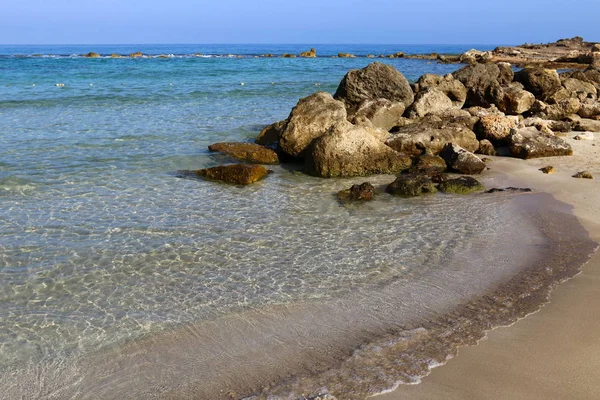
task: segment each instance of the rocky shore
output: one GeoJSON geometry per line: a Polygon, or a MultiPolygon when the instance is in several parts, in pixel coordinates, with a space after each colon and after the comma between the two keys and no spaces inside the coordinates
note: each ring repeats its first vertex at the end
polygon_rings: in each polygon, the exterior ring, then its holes
{"type": "MultiPolygon", "coordinates": [[[[539,67],[527,67],[516,72],[509,63],[472,63],[447,76],[424,74],[412,85],[392,66],[375,61],[363,69],[349,71],[343,78],[334,94],[318,92],[299,100],[286,119],[269,125],[260,132],[254,143],[221,143],[209,146],[210,150],[221,152],[235,159],[257,164],[292,163],[307,174],[325,178],[366,176],[376,174],[393,174],[399,177],[385,189],[390,195],[415,196],[440,190],[463,193],[484,189],[475,182],[465,179],[438,186],[449,179],[444,174],[449,172],[476,176],[488,169],[486,156],[497,155],[526,159],[557,156],[569,156],[573,154],[572,146],[563,139],[571,131],[588,132],[577,136],[582,140],[593,139],[593,132],[600,132],[600,103],[597,98],[600,87],[600,68],[593,63],[584,70],[563,72],[539,67]]],[[[231,174],[213,172],[210,176],[202,169],[198,175],[227,182],[231,174]]],[[[344,199],[373,199],[372,194],[342,195],[344,199]]],[[[247,185],[259,179],[247,180],[235,176],[228,182],[247,185]]]]}

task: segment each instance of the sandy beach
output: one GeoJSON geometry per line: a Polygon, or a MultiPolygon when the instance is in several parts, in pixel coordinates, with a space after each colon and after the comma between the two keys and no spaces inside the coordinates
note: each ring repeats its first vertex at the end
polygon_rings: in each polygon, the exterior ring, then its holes
{"type": "MultiPolygon", "coordinates": [[[[600,381],[598,373],[600,369],[600,307],[600,254],[596,253],[584,267],[582,273],[558,286],[551,294],[550,302],[539,311],[509,326],[495,329],[475,346],[460,348],[459,354],[442,367],[436,368],[418,385],[402,385],[394,392],[379,396],[381,400],[424,399],[592,399],[600,397],[600,381]]],[[[575,156],[523,160],[495,157],[490,166],[492,173],[485,182],[487,186],[501,187],[511,185],[530,187],[535,191],[549,193],[559,200],[573,206],[573,211],[594,240],[600,241],[600,222],[598,218],[600,210],[600,142],[598,133],[593,140],[574,140],[575,133],[569,133],[567,140],[573,147],[575,156]],[[584,170],[590,171],[597,179],[575,179],[571,175],[584,170]],[[555,174],[545,175],[538,169],[551,164],[558,170],[555,174]]]]}

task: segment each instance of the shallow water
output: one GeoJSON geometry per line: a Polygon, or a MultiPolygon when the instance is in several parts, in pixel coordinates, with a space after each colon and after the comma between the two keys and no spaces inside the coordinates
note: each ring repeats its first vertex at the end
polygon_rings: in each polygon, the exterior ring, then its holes
{"type": "MultiPolygon", "coordinates": [[[[211,142],[250,139],[267,123],[285,118],[297,99],[318,90],[333,92],[346,70],[368,65],[368,59],[257,59],[253,58],[87,59],[69,56],[95,50],[78,47],[38,48],[0,46],[0,73],[0,382],[5,398],[118,398],[227,396],[226,390],[237,390],[235,397],[252,394],[288,375],[321,374],[348,358],[350,351],[388,336],[388,342],[415,334],[420,337],[428,323],[523,271],[550,243],[546,235],[522,214],[509,195],[483,195],[468,197],[436,195],[418,199],[397,199],[382,193],[376,202],[360,206],[339,204],[333,193],[363,179],[318,180],[277,166],[266,180],[246,189],[179,177],[176,170],[204,168],[229,160],[205,151],[211,142]],[[59,57],[13,57],[17,54],[63,54],[59,57]]],[[[384,389],[398,381],[412,382],[423,370],[425,359],[415,355],[408,368],[388,368],[384,386],[365,376],[352,392],[354,397],[384,389]]],[[[386,60],[413,81],[425,72],[446,73],[458,67],[413,60],[386,60]]],[[[256,54],[300,51],[292,47],[211,48],[213,54],[256,54]]],[[[207,48],[135,48],[105,50],[124,54],[135,51],[189,55],[207,48]]],[[[399,46],[349,47],[355,53],[399,52],[399,46]]],[[[369,365],[382,363],[367,355],[353,368],[371,372],[369,365]]],[[[317,382],[299,380],[298,387],[316,389],[317,382]]],[[[394,179],[389,176],[371,179],[380,186],[394,179]]],[[[421,52],[445,52],[443,47],[426,47],[421,52]]],[[[397,359],[399,353],[391,352],[386,360],[397,359]]],[[[283,383],[280,392],[293,390],[283,383]]]]}

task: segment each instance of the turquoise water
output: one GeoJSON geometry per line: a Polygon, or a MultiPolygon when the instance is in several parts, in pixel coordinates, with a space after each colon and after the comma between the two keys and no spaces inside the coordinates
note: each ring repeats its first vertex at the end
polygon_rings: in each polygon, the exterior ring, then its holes
{"type": "MultiPolygon", "coordinates": [[[[209,167],[229,160],[207,152],[207,146],[217,141],[250,141],[266,124],[285,118],[298,99],[318,90],[333,92],[347,70],[366,66],[372,59],[319,58],[315,59],[253,58],[260,54],[304,51],[308,46],[0,46],[0,310],[0,370],[6,378],[1,384],[11,388],[34,366],[72,360],[186,324],[196,324],[246,310],[275,305],[334,301],[358,295],[368,298],[373,290],[401,281],[417,280],[457,253],[469,250],[469,237],[497,237],[500,221],[510,221],[511,209],[503,199],[481,197],[467,203],[457,197],[433,196],[423,200],[400,200],[384,195],[377,202],[361,207],[341,207],[333,194],[359,180],[327,180],[308,177],[278,166],[267,180],[248,188],[231,187],[203,181],[178,178],[176,170],[209,167]],[[73,55],[91,52],[127,54],[138,50],[150,54],[174,54],[174,58],[88,59],[73,55]],[[194,57],[199,52],[210,56],[194,57]]],[[[320,55],[352,52],[361,55],[404,51],[414,53],[458,53],[472,46],[343,46],[316,46],[320,55]]],[[[420,60],[384,59],[413,81],[425,73],[446,74],[460,67],[420,60]]],[[[376,180],[381,186],[394,178],[382,176],[376,180]]]]}

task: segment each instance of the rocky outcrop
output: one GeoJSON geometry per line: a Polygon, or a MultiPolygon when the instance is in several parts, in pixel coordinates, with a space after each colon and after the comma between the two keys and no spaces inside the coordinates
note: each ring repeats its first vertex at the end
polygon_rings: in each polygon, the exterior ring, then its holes
{"type": "Polygon", "coordinates": [[[133,58],[137,58],[142,57],[144,56],[142,52],[134,52],[129,55],[129,57],[133,58]]]}
{"type": "Polygon", "coordinates": [[[556,70],[541,68],[525,68],[515,74],[514,80],[523,84],[525,89],[533,94],[538,99],[545,101],[552,97],[555,93],[561,89],[562,85],[558,74],[556,70]]]}
{"type": "Polygon", "coordinates": [[[444,193],[464,194],[468,194],[484,190],[484,186],[480,182],[474,178],[469,176],[464,176],[454,179],[450,179],[440,183],[438,186],[438,190],[444,193]]]}
{"type": "Polygon", "coordinates": [[[435,88],[427,88],[418,93],[415,97],[413,104],[409,108],[406,113],[407,118],[420,118],[429,114],[436,115],[443,112],[448,109],[453,107],[453,104],[450,98],[441,91],[435,88]]]}
{"type": "Polygon", "coordinates": [[[339,53],[338,53],[337,57],[342,58],[355,58],[356,56],[354,54],[341,52],[339,53]]]}
{"type": "Polygon", "coordinates": [[[94,52],[90,52],[88,53],[83,55],[83,57],[88,58],[99,58],[100,56],[100,54],[94,52]]]}
{"type": "Polygon", "coordinates": [[[420,77],[415,86],[417,92],[430,88],[434,88],[439,90],[449,97],[455,107],[460,108],[464,106],[467,96],[467,90],[463,84],[455,78],[452,74],[448,74],[442,77],[443,76],[432,74],[425,74],[420,77]]]}
{"type": "Polygon", "coordinates": [[[455,143],[471,151],[476,151],[479,146],[475,133],[462,125],[454,123],[447,123],[441,121],[437,122],[419,122],[401,127],[395,129],[385,143],[395,150],[414,157],[428,152],[435,155],[439,154],[444,146],[449,143],[455,143]]]}
{"type": "Polygon", "coordinates": [[[256,182],[266,177],[269,172],[264,166],[258,165],[235,164],[233,165],[219,166],[206,169],[201,169],[195,172],[196,174],[206,179],[218,181],[231,184],[246,185],[256,182]]]}
{"type": "Polygon", "coordinates": [[[401,102],[406,105],[412,104],[414,97],[413,91],[405,77],[398,71],[390,65],[375,62],[362,69],[349,71],[344,77],[340,83],[334,96],[335,99],[343,101],[347,108],[354,109],[364,100],[372,100],[383,98],[395,102],[401,102]]]}
{"type": "Polygon", "coordinates": [[[332,127],[327,134],[316,139],[307,154],[305,166],[308,173],[320,177],[348,177],[387,173],[395,174],[407,169],[411,166],[411,160],[408,156],[398,153],[377,139],[378,133],[371,128],[360,126],[355,126],[347,122],[332,127]]]}
{"type": "Polygon", "coordinates": [[[597,99],[597,94],[598,92],[595,86],[591,83],[572,78],[567,78],[562,80],[562,88],[552,95],[551,98],[553,101],[557,101],[569,98],[575,98],[581,101],[588,99],[593,101],[597,99]]]}
{"type": "Polygon", "coordinates": [[[479,119],[479,123],[477,128],[478,138],[481,139],[486,139],[493,143],[499,144],[507,142],[510,135],[511,129],[516,128],[516,123],[514,119],[496,115],[490,115],[488,116],[483,116],[479,119]]]}
{"type": "Polygon", "coordinates": [[[403,102],[392,102],[386,99],[378,99],[374,100],[366,100],[360,103],[353,115],[349,117],[350,122],[360,125],[362,120],[365,119],[369,120],[373,127],[385,130],[386,132],[394,127],[402,124],[402,116],[406,108],[403,102]]]}
{"type": "Polygon", "coordinates": [[[453,170],[468,175],[481,173],[486,167],[485,163],[478,157],[474,154],[455,144],[449,143],[444,147],[440,153],[440,155],[445,161],[447,166],[453,170]]]}
{"type": "Polygon", "coordinates": [[[329,93],[323,92],[318,92],[300,100],[292,110],[286,124],[279,138],[279,147],[287,154],[294,157],[303,158],[306,149],[312,142],[312,141],[328,132],[334,125],[346,122],[347,114],[343,103],[333,99],[329,93]]]}
{"type": "Polygon", "coordinates": [[[279,159],[277,155],[273,150],[257,144],[251,143],[221,142],[223,143],[216,143],[208,146],[209,151],[214,152],[219,152],[240,160],[252,163],[263,164],[279,164],[279,159]]]}
{"type": "Polygon", "coordinates": [[[506,71],[502,71],[498,65],[492,64],[477,64],[467,66],[453,73],[454,78],[460,81],[467,89],[467,99],[465,105],[468,107],[477,106],[488,107],[492,104],[497,104],[503,99],[504,95],[501,85],[510,83],[512,76],[506,71]]]}
{"type": "Polygon", "coordinates": [[[255,141],[256,144],[264,146],[276,146],[279,140],[281,134],[287,123],[287,120],[283,120],[274,123],[262,129],[256,138],[255,141]]]}
{"type": "Polygon", "coordinates": [[[314,58],[317,56],[315,48],[311,48],[310,50],[305,52],[301,52],[300,55],[301,57],[310,58],[314,58]]]}
{"type": "Polygon", "coordinates": [[[434,193],[437,191],[432,180],[426,176],[421,174],[402,174],[393,182],[386,187],[386,192],[395,196],[414,197],[429,193],[434,193]]]}
{"type": "Polygon", "coordinates": [[[512,130],[509,141],[509,149],[512,156],[515,157],[525,159],[556,156],[569,156],[573,154],[571,146],[563,140],[553,134],[540,132],[534,127],[525,128],[512,130]]]}
{"type": "Polygon", "coordinates": [[[340,200],[365,201],[369,201],[373,199],[375,195],[375,189],[373,185],[368,182],[365,182],[361,184],[355,184],[349,189],[344,190],[340,191],[337,195],[340,200]]]}
{"type": "Polygon", "coordinates": [[[493,56],[491,51],[479,51],[475,49],[471,49],[460,56],[460,62],[469,64],[484,63],[489,62],[493,56]]]}

